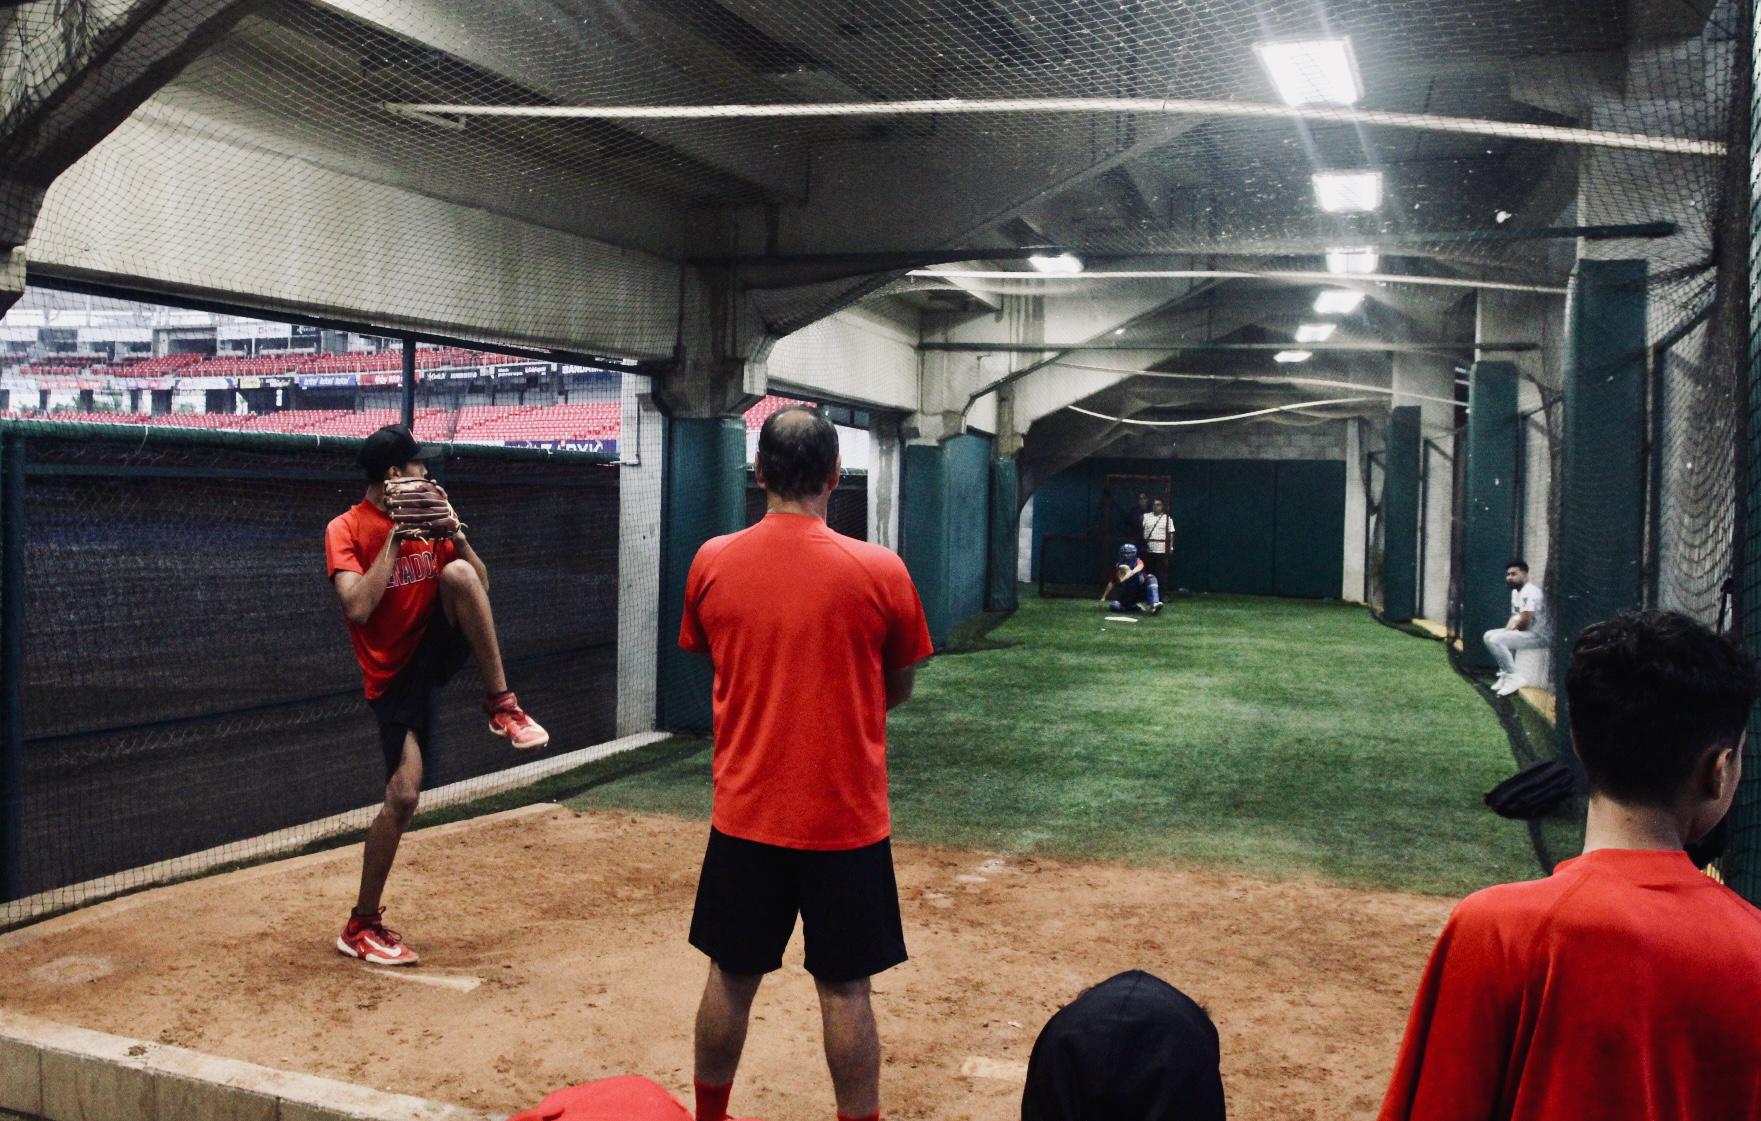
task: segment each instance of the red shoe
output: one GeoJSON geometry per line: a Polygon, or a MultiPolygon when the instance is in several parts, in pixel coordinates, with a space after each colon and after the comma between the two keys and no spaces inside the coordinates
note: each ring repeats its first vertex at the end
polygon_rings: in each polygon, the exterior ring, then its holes
{"type": "Polygon", "coordinates": [[[384,907],[368,919],[352,914],[335,944],[339,952],[375,965],[399,966],[417,964],[420,956],[403,941],[399,933],[386,927],[382,922],[384,907]]]}
{"type": "Polygon", "coordinates": [[[549,733],[519,707],[516,695],[511,690],[485,700],[485,709],[489,718],[489,730],[494,734],[508,739],[516,750],[526,751],[544,748],[549,742],[549,733]]]}

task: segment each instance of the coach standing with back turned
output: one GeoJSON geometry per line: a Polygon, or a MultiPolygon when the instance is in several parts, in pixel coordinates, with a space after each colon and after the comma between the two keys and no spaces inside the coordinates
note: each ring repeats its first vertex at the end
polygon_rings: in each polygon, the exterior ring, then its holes
{"type": "Polygon", "coordinates": [[[885,737],[887,711],[911,695],[914,666],[933,652],[919,597],[901,560],[889,550],[832,532],[824,518],[841,469],[835,428],[815,411],[797,406],[772,415],[761,430],[754,473],[767,495],[767,514],[756,526],[703,544],[688,575],[679,645],[713,660],[714,792],[711,830],[689,940],[712,960],[695,1030],[696,1121],[724,1121],[754,998],[764,974],[779,969],[798,914],[805,924],[805,966],[816,982],[839,1121],[872,1121],[879,1116],[880,1045],[870,1000],[870,977],[907,960],[890,846],[885,737]]]}

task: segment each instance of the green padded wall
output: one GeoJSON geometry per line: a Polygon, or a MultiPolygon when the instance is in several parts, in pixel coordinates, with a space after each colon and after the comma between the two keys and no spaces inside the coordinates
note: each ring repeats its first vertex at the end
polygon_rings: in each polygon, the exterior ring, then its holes
{"type": "Polygon", "coordinates": [[[967,433],[937,445],[906,445],[901,484],[901,553],[922,598],[932,637],[938,647],[944,645],[951,629],[983,612],[989,576],[988,555],[989,546],[991,438],[967,433]]]}
{"type": "MultiPolygon", "coordinates": [[[[1211,480],[1212,508],[1209,555],[1209,587],[1217,592],[1269,595],[1275,592],[1276,504],[1276,464],[1269,460],[1212,460],[1211,480]]],[[[1185,530],[1176,521],[1176,549],[1185,530]]],[[[1334,543],[1334,549],[1342,548],[1342,539],[1334,543]]]]}
{"type": "Polygon", "coordinates": [[[710,538],[739,530],[745,527],[745,427],[741,417],[700,419],[671,419],[666,422],[662,507],[662,573],[657,666],[657,724],[665,730],[705,733],[711,730],[711,666],[707,658],[680,650],[677,641],[682,614],[685,581],[697,549],[710,538]]]}
{"type": "MultiPolygon", "coordinates": [[[[1559,526],[1552,593],[1556,620],[1555,676],[1562,679],[1570,644],[1586,626],[1642,604],[1641,563],[1644,554],[1645,398],[1647,367],[1647,272],[1644,260],[1581,260],[1575,268],[1569,289],[1559,526]]],[[[1570,758],[1566,696],[1560,692],[1558,724],[1562,754],[1570,758]]]]}
{"type": "Polygon", "coordinates": [[[1051,585],[1093,585],[1097,592],[1104,582],[1109,559],[1094,547],[1084,551],[1074,544],[1061,544],[1051,557],[1044,556],[1045,533],[1079,535],[1096,532],[1102,490],[1107,474],[1168,474],[1171,481],[1175,543],[1171,585],[1195,593],[1219,591],[1318,598],[1338,597],[1342,583],[1346,472],[1343,460],[1129,460],[1108,458],[1082,462],[1044,481],[1034,495],[1033,575],[1051,585]]]}
{"type": "Polygon", "coordinates": [[[1422,446],[1419,406],[1401,406],[1391,410],[1387,428],[1382,516],[1384,522],[1383,555],[1381,566],[1383,617],[1392,622],[1410,622],[1417,611],[1417,564],[1420,464],[1422,446]]]}
{"type": "Polygon", "coordinates": [[[1276,524],[1274,554],[1274,592],[1280,596],[1303,598],[1335,598],[1340,595],[1343,578],[1343,544],[1345,520],[1343,499],[1347,470],[1344,461],[1277,461],[1276,466],[1276,524]]]}
{"type": "Polygon", "coordinates": [[[1169,464],[1172,486],[1170,513],[1175,527],[1174,554],[1171,567],[1171,581],[1175,589],[1199,594],[1211,591],[1211,549],[1213,540],[1212,461],[1176,459],[1169,464]]]}
{"type": "Polygon", "coordinates": [[[1481,639],[1486,631],[1502,627],[1509,619],[1509,591],[1504,579],[1505,568],[1512,555],[1518,437],[1518,374],[1514,365],[1506,362],[1478,362],[1471,368],[1464,498],[1464,569],[1461,575],[1463,662],[1475,668],[1492,668],[1496,665],[1481,639]]]}
{"type": "Polygon", "coordinates": [[[998,458],[991,462],[989,577],[986,599],[986,609],[994,611],[1014,611],[1018,605],[1019,521],[1019,478],[1017,461],[1011,458],[998,458]]]}

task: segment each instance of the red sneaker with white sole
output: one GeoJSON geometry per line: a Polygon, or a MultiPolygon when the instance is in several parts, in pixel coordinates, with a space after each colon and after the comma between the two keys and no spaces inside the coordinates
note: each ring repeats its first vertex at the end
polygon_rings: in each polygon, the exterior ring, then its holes
{"type": "Polygon", "coordinates": [[[549,743],[549,733],[519,707],[516,695],[511,691],[486,699],[484,707],[489,719],[489,731],[508,740],[516,750],[526,751],[540,749],[549,743]]]}
{"type": "Polygon", "coordinates": [[[399,966],[418,964],[419,958],[415,951],[406,944],[399,933],[386,927],[383,922],[384,907],[368,919],[352,914],[335,944],[339,952],[375,965],[399,966]]]}

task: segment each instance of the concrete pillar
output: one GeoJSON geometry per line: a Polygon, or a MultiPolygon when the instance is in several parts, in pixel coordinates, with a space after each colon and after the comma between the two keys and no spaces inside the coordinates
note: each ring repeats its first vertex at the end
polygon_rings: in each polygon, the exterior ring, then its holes
{"type": "Polygon", "coordinates": [[[1487,630],[1502,627],[1509,618],[1509,593],[1504,581],[1505,568],[1516,549],[1511,536],[1516,496],[1513,484],[1517,463],[1517,370],[1509,362],[1485,361],[1474,364],[1470,376],[1470,403],[1464,479],[1464,570],[1461,575],[1462,598],[1461,625],[1464,664],[1478,668],[1491,668],[1496,664],[1480,639],[1487,630]]]}
{"type": "Polygon", "coordinates": [[[1419,546],[1415,606],[1417,616],[1441,622],[1447,618],[1454,500],[1449,432],[1455,427],[1454,385],[1456,364],[1452,358],[1416,353],[1398,353],[1392,358],[1392,406],[1418,408],[1420,421],[1420,488],[1418,528],[1419,546]],[[1429,444],[1440,441],[1442,455],[1429,444]]]}
{"type": "Polygon", "coordinates": [[[1386,444],[1383,501],[1384,536],[1381,568],[1383,615],[1390,622],[1410,622],[1415,616],[1417,601],[1417,564],[1421,433],[1419,411],[1416,406],[1401,406],[1390,411],[1386,444]]]}
{"type": "Polygon", "coordinates": [[[900,483],[903,443],[898,422],[894,419],[875,417],[870,425],[871,457],[868,480],[868,540],[898,552],[899,547],[900,483]]]}
{"type": "Polygon", "coordinates": [[[1340,599],[1349,602],[1363,602],[1365,571],[1365,547],[1368,502],[1364,487],[1362,421],[1353,417],[1345,422],[1346,436],[1346,497],[1342,576],[1340,599]]]}
{"type": "Polygon", "coordinates": [[[619,451],[619,582],[618,705],[617,734],[621,737],[650,730],[655,726],[657,691],[657,645],[661,640],[659,621],[661,564],[663,449],[663,419],[655,405],[649,379],[626,373],[622,380],[622,422],[619,451]]]}
{"type": "Polygon", "coordinates": [[[1551,525],[1553,512],[1554,456],[1562,415],[1557,403],[1563,382],[1564,300],[1558,296],[1486,291],[1477,294],[1477,339],[1531,341],[1540,344],[1537,350],[1513,352],[1477,352],[1477,361],[1496,360],[1510,365],[1517,375],[1517,410],[1522,419],[1517,444],[1521,482],[1517,520],[1520,532],[1511,542],[1512,551],[1529,561],[1532,577],[1545,588],[1553,588],[1551,525]]]}
{"type": "Polygon", "coordinates": [[[760,357],[770,343],[731,278],[717,271],[693,270],[688,277],[680,342],[672,369],[654,380],[654,395],[666,416],[662,471],[659,621],[657,669],[657,722],[664,729],[703,733],[711,730],[710,690],[712,675],[707,659],[680,650],[677,644],[686,578],[698,548],[710,538],[744,529],[746,444],[742,413],[765,392],[765,373],[760,357]]]}
{"type": "Polygon", "coordinates": [[[1009,457],[996,457],[990,463],[989,540],[989,579],[985,607],[992,611],[1014,611],[1018,606],[1017,570],[1019,565],[1019,534],[1017,517],[1019,502],[1019,481],[1017,460],[1009,457]]]}

